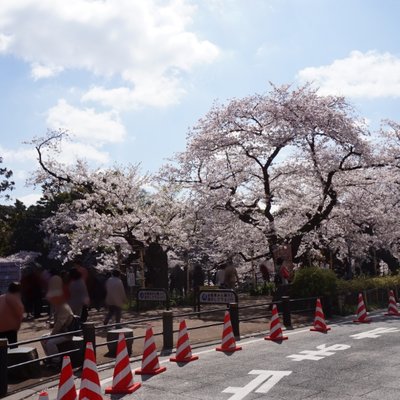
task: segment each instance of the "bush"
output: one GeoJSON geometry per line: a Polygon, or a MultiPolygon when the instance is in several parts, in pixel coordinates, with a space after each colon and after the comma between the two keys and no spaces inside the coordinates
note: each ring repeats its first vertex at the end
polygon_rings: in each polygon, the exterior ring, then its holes
{"type": "Polygon", "coordinates": [[[393,275],[395,276],[375,277],[367,277],[363,276],[347,281],[342,279],[338,280],[338,294],[358,293],[364,290],[375,289],[392,289],[400,286],[400,275],[393,275]]]}
{"type": "Polygon", "coordinates": [[[252,287],[249,292],[251,296],[268,295],[272,295],[275,290],[275,284],[272,282],[264,282],[263,284],[256,287],[252,287]]]}
{"type": "Polygon", "coordinates": [[[338,280],[334,272],[331,270],[322,269],[317,267],[307,267],[296,271],[292,285],[291,284],[290,294],[292,298],[298,298],[320,296],[328,296],[336,294],[337,288],[338,280]]]}

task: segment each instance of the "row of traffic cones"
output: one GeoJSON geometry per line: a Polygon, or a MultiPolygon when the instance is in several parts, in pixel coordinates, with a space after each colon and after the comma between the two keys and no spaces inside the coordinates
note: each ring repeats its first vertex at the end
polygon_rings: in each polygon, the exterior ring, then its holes
{"type": "MultiPolygon", "coordinates": [[[[141,383],[134,383],[134,374],[145,375],[155,375],[165,371],[167,367],[160,367],[151,326],[149,326],[146,331],[141,368],[132,372],[126,345],[125,336],[121,333],[119,337],[112,386],[105,389],[105,394],[128,394],[132,393],[141,387],[141,383]]],[[[73,377],[73,373],[70,359],[67,355],[63,359],[61,374],[58,389],[57,400],[102,400],[100,382],[92,343],[87,343],[78,399],[73,377]]],[[[183,319],[180,323],[175,357],[171,357],[170,361],[174,362],[185,363],[197,360],[198,356],[192,354],[189,338],[185,321],[183,319]]],[[[225,314],[221,345],[216,348],[217,351],[229,353],[242,350],[242,347],[236,345],[230,318],[230,314],[227,310],[225,314]]],[[[278,342],[289,339],[283,333],[277,307],[274,303],[272,310],[272,316],[270,324],[270,334],[263,339],[278,342]]],[[[315,316],[313,326],[310,330],[325,333],[331,329],[326,323],[320,299],[318,298],[316,302],[315,316]]],[[[368,323],[372,321],[368,316],[361,292],[358,297],[357,318],[352,322],[361,323],[368,323]]],[[[384,315],[400,316],[392,289],[389,293],[389,301],[388,312],[384,315]]],[[[38,400],[49,400],[47,392],[41,392],[38,400]]]]}

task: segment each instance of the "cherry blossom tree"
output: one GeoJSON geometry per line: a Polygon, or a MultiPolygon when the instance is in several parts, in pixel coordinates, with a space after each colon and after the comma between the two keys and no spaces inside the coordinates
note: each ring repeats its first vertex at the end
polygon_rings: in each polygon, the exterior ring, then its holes
{"type": "Polygon", "coordinates": [[[214,213],[212,218],[221,218],[222,214],[228,214],[257,233],[256,237],[263,241],[254,259],[268,256],[281,244],[290,244],[293,256],[297,256],[304,237],[318,230],[337,206],[341,188],[339,183],[347,173],[378,165],[367,139],[370,132],[343,97],[319,96],[316,91],[307,86],[292,90],[289,86],[272,87],[271,93],[232,100],[227,105],[215,105],[189,133],[186,151],[176,155],[174,162],[164,167],[162,175],[165,180],[183,185],[185,189],[201,198],[214,213]]]}

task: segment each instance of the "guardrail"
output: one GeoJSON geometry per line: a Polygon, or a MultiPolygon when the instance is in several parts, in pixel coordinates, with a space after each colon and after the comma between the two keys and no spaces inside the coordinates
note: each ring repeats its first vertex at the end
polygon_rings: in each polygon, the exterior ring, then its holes
{"type": "MultiPolygon", "coordinates": [[[[87,342],[92,342],[95,352],[100,348],[116,342],[119,340],[105,341],[98,343],[96,339],[97,334],[103,331],[107,331],[111,328],[121,328],[156,321],[162,320],[162,332],[154,332],[154,336],[162,336],[163,346],[164,350],[171,350],[174,346],[173,335],[179,331],[173,329],[174,318],[180,319],[188,317],[198,317],[207,314],[211,314],[220,313],[228,309],[230,314],[233,332],[236,339],[240,341],[240,323],[265,318],[270,318],[271,314],[272,305],[276,304],[281,315],[283,324],[287,329],[292,329],[292,313],[307,313],[315,311],[315,303],[316,297],[312,297],[300,299],[290,299],[289,296],[282,296],[281,300],[249,305],[239,305],[237,302],[226,305],[228,306],[185,313],[175,314],[170,310],[163,311],[161,316],[124,321],[124,322],[98,326],[90,322],[83,324],[81,330],[50,336],[21,341],[15,344],[9,345],[6,339],[0,339],[0,397],[6,397],[8,389],[8,372],[14,368],[20,367],[39,362],[44,362],[53,358],[80,352],[84,353],[87,342]],[[83,345],[81,349],[76,349],[63,352],[13,365],[8,367],[8,349],[13,346],[18,346],[40,342],[49,338],[60,337],[66,335],[81,335],[83,338],[83,345]],[[259,315],[240,318],[240,312],[248,309],[254,310],[257,309],[262,309],[262,314],[259,315]]],[[[210,327],[219,326],[223,326],[223,317],[220,322],[216,322],[208,323],[197,326],[188,327],[188,330],[206,329],[210,327]]],[[[326,315],[330,317],[332,305],[328,297],[323,300],[326,315]]],[[[145,335],[135,336],[134,339],[144,339],[145,335]]],[[[366,292],[364,297],[367,299],[372,293],[366,292]]]]}

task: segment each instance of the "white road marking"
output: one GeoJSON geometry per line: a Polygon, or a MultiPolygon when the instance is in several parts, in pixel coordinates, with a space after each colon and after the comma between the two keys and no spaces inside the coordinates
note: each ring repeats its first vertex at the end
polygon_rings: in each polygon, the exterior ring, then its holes
{"type": "MultiPolygon", "coordinates": [[[[240,342],[240,346],[245,346],[251,344],[264,341],[264,338],[258,338],[260,339],[255,339],[249,340],[245,342],[240,342]]],[[[204,354],[211,353],[215,353],[215,348],[210,349],[201,351],[198,352],[192,349],[193,354],[199,355],[204,354]]],[[[307,329],[293,331],[287,332],[289,331],[284,331],[286,336],[287,335],[295,335],[300,333],[309,332],[309,328],[307,329]]],[[[100,381],[101,386],[102,386],[112,381],[113,377],[111,376],[100,381]]],[[[160,361],[160,364],[169,363],[169,358],[160,361]]]]}
{"type": "Polygon", "coordinates": [[[328,356],[331,356],[335,354],[335,352],[345,350],[350,348],[352,346],[342,344],[338,344],[327,347],[323,344],[316,347],[319,350],[306,350],[302,351],[298,354],[289,355],[287,358],[291,358],[294,361],[299,361],[308,360],[317,361],[322,359],[328,356]]]}
{"type": "Polygon", "coordinates": [[[222,393],[230,393],[235,394],[227,400],[242,400],[249,394],[255,390],[256,393],[266,393],[284,377],[290,375],[293,371],[280,371],[258,370],[252,370],[249,373],[250,375],[259,375],[243,387],[229,387],[223,390],[222,393]]]}
{"type": "Polygon", "coordinates": [[[381,327],[383,328],[376,328],[376,329],[364,332],[358,334],[350,335],[351,338],[358,340],[358,339],[373,338],[377,338],[381,336],[382,334],[396,332],[400,332],[400,329],[394,328],[387,328],[381,327]]]}

